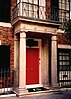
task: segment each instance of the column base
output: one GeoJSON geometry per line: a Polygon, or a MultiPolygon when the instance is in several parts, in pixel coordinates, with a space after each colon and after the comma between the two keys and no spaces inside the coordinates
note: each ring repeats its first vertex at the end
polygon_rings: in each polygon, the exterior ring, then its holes
{"type": "Polygon", "coordinates": [[[46,84],[43,85],[44,88],[49,89],[49,84],[48,83],[46,84]]]}
{"type": "Polygon", "coordinates": [[[25,88],[13,88],[13,92],[18,96],[22,96],[28,93],[28,90],[25,88]]]}
{"type": "Polygon", "coordinates": [[[60,88],[59,83],[55,83],[57,84],[53,84],[50,86],[54,89],[59,89],[60,88]]]}

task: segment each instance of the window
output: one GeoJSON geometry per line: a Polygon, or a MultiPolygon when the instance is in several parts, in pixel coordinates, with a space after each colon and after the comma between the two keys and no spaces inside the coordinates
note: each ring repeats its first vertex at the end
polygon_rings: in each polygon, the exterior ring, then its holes
{"type": "Polygon", "coordinates": [[[58,55],[59,59],[59,70],[62,71],[67,71],[71,70],[71,60],[70,62],[71,58],[70,54],[71,52],[69,51],[60,51],[58,55]]]}
{"type": "Polygon", "coordinates": [[[59,19],[58,20],[59,16],[58,12],[59,14],[58,9],[58,0],[52,0],[51,5],[52,6],[51,11],[51,19],[55,21],[58,21],[59,19]]]}
{"type": "Polygon", "coordinates": [[[0,0],[0,21],[3,22],[10,22],[10,0],[0,0]]]}
{"type": "Polygon", "coordinates": [[[70,14],[69,16],[70,12],[69,9],[70,11],[69,7],[70,9],[70,1],[68,0],[59,0],[59,17],[62,22],[68,20],[69,20],[70,14]]]}
{"type": "Polygon", "coordinates": [[[22,12],[23,16],[34,18],[46,19],[45,18],[45,0],[22,0],[23,6],[22,4],[23,10],[23,14],[22,12]]]}
{"type": "Polygon", "coordinates": [[[67,20],[69,20],[70,16],[70,10],[69,12],[70,8],[69,10],[70,6],[70,1],[68,0],[52,0],[51,4],[52,6],[51,12],[52,14],[52,20],[57,21],[63,22],[67,20]]]}
{"type": "Polygon", "coordinates": [[[0,47],[0,70],[3,69],[1,70],[5,69],[9,69],[10,67],[10,46],[2,45],[0,47]]]}
{"type": "Polygon", "coordinates": [[[71,50],[69,49],[58,49],[58,66],[57,64],[58,68],[57,66],[58,72],[58,81],[61,87],[62,86],[68,86],[68,88],[71,84],[71,50]]]}

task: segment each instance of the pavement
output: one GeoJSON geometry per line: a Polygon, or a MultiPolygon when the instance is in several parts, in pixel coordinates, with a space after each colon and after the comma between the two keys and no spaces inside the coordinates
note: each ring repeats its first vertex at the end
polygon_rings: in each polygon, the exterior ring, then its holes
{"type": "Polygon", "coordinates": [[[0,99],[71,99],[71,88],[62,88],[60,89],[50,90],[42,92],[32,92],[34,93],[30,92],[29,91],[30,94],[19,97],[15,95],[17,94],[15,94],[1,95],[0,94],[0,99]]]}

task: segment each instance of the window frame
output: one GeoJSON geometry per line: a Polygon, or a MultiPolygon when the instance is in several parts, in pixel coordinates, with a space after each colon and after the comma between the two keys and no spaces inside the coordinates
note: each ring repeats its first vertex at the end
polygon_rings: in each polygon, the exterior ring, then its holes
{"type": "Polygon", "coordinates": [[[58,65],[59,67],[58,66],[60,72],[61,71],[71,71],[71,50],[66,50],[68,49],[64,50],[66,49],[58,49],[58,65]],[[65,59],[65,61],[63,58],[66,56],[67,57],[69,57],[69,59],[65,59]],[[59,55],[59,53],[62,53],[62,55],[59,55]],[[59,57],[62,57],[62,60],[61,58],[60,60],[59,57]],[[66,55],[67,52],[69,54],[67,55],[66,55]],[[60,64],[61,61],[62,64],[60,64]],[[68,62],[69,64],[66,63],[68,62]],[[66,64],[64,64],[65,62],[66,64]],[[65,53],[65,54],[64,54],[64,53],[65,53]]]}

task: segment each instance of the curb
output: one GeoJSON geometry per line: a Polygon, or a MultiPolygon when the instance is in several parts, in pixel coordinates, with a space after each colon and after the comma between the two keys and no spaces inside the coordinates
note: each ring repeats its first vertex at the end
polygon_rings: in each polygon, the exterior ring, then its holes
{"type": "Polygon", "coordinates": [[[61,88],[60,91],[71,91],[71,88],[61,88]]]}

